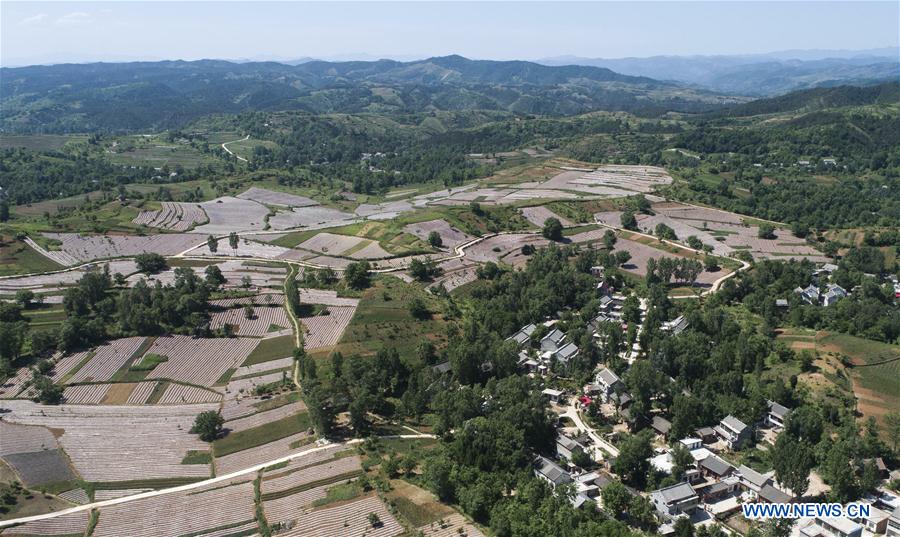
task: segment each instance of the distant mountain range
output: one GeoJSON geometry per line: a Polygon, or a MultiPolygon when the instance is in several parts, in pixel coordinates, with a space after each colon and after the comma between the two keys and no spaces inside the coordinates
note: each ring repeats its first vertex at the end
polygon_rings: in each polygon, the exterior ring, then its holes
{"type": "Polygon", "coordinates": [[[769,96],[815,87],[845,85],[867,85],[900,80],[900,48],[884,48],[861,51],[787,51],[756,55],[724,56],[658,56],[654,57],[610,59],[567,56],[543,59],[537,62],[547,65],[580,65],[601,67],[632,76],[642,76],[694,85],[716,92],[753,96],[769,96]]]}
{"type": "Polygon", "coordinates": [[[526,61],[470,60],[457,55],[407,62],[388,60],[340,62],[306,61],[294,66],[270,61],[237,63],[216,60],[73,64],[0,69],[0,129],[7,132],[127,131],[181,126],[195,118],[214,113],[236,113],[259,110],[303,110],[312,113],[413,113],[434,110],[498,110],[532,114],[567,115],[599,110],[619,110],[657,114],[665,111],[700,112],[743,101],[671,82],[661,82],[648,77],[623,75],[606,68],[590,66],[548,66],[526,61]]]}

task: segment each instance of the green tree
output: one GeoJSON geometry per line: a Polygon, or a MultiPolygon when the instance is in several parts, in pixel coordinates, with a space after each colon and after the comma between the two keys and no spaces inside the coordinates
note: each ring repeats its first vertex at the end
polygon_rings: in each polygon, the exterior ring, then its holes
{"type": "Polygon", "coordinates": [[[196,418],[190,432],[200,435],[200,439],[207,442],[211,442],[217,438],[220,434],[224,423],[224,419],[218,411],[212,410],[201,412],[196,418]]]}
{"type": "Polygon", "coordinates": [[[614,231],[608,228],[603,235],[603,241],[605,249],[611,251],[614,247],[617,241],[617,237],[614,231]]]}
{"type": "Polygon", "coordinates": [[[624,485],[617,480],[613,480],[609,485],[602,490],[602,504],[606,511],[613,516],[619,518],[626,512],[630,504],[632,495],[624,485]]]}
{"type": "Polygon", "coordinates": [[[620,223],[621,227],[628,230],[636,231],[638,230],[637,221],[633,212],[629,211],[624,211],[621,216],[620,223]]]}
{"type": "Polygon", "coordinates": [[[139,271],[146,274],[155,274],[167,268],[167,264],[165,258],[160,254],[153,252],[145,252],[135,256],[135,262],[139,271]]]}
{"type": "Polygon", "coordinates": [[[368,261],[363,260],[350,263],[345,269],[344,276],[346,282],[348,286],[354,289],[364,289],[370,285],[370,265],[368,261]]]}
{"type": "Polygon", "coordinates": [[[758,237],[763,239],[767,239],[771,240],[776,238],[775,233],[775,228],[772,224],[764,223],[760,223],[758,230],[758,237]]]}
{"type": "Polygon", "coordinates": [[[563,239],[563,227],[560,221],[556,217],[551,217],[545,220],[542,230],[542,236],[548,240],[559,241],[563,239]]]}
{"type": "Polygon", "coordinates": [[[212,235],[209,235],[207,239],[207,243],[209,251],[213,253],[216,253],[218,248],[218,239],[212,235]]]}
{"type": "Polygon", "coordinates": [[[250,320],[255,318],[255,311],[253,307],[248,304],[243,306],[243,311],[245,319],[250,320]]]}
{"type": "Polygon", "coordinates": [[[432,247],[439,248],[443,246],[443,242],[440,234],[436,231],[431,231],[427,238],[428,242],[432,247]]]}
{"type": "Polygon", "coordinates": [[[413,297],[409,302],[409,306],[408,306],[410,314],[414,319],[423,320],[429,318],[431,314],[423,300],[419,297],[413,297]]]}
{"type": "Polygon", "coordinates": [[[896,452],[900,451],[900,412],[891,412],[884,416],[885,431],[893,449],[896,452]]]}
{"type": "Polygon", "coordinates": [[[798,441],[788,434],[780,434],[771,453],[777,481],[790,489],[796,497],[802,497],[808,488],[810,472],[815,465],[815,459],[811,449],[806,442],[798,441]]]}
{"type": "Polygon", "coordinates": [[[239,237],[237,233],[232,231],[229,235],[229,245],[232,250],[236,250],[238,247],[239,237]]]}
{"type": "Polygon", "coordinates": [[[16,302],[20,304],[24,309],[28,309],[35,297],[35,295],[33,291],[29,289],[21,289],[16,292],[15,297],[16,302]]]}
{"type": "Polygon", "coordinates": [[[649,460],[653,455],[649,434],[644,432],[640,434],[627,436],[621,444],[620,452],[613,465],[613,470],[627,483],[637,487],[642,487],[646,482],[648,472],[650,467],[649,460]]]}
{"type": "Polygon", "coordinates": [[[4,200],[0,201],[0,222],[7,222],[10,217],[10,211],[8,201],[4,200]]]}

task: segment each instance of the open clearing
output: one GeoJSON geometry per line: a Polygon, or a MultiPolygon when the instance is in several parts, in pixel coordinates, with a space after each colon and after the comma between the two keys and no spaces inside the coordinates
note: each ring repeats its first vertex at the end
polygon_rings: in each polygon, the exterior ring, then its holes
{"type": "Polygon", "coordinates": [[[305,207],[319,204],[315,200],[302,196],[253,187],[252,187],[236,197],[247,200],[251,200],[266,205],[272,205],[288,207],[305,207]]]}
{"type": "Polygon", "coordinates": [[[107,235],[85,236],[73,233],[44,233],[44,236],[61,242],[59,249],[77,262],[85,262],[99,259],[132,256],[147,252],[154,252],[164,255],[174,255],[206,241],[206,236],[197,234],[172,234],[141,236],[107,235]]]}
{"type": "Polygon", "coordinates": [[[226,196],[199,204],[208,216],[209,222],[194,229],[198,233],[220,235],[226,235],[232,232],[253,231],[262,231],[265,227],[265,220],[270,211],[266,206],[254,201],[226,196]]]}
{"type": "Polygon", "coordinates": [[[136,224],[182,232],[188,230],[195,225],[204,223],[208,221],[206,214],[199,204],[176,202],[161,202],[161,209],[156,211],[142,211],[132,222],[136,224]]]}

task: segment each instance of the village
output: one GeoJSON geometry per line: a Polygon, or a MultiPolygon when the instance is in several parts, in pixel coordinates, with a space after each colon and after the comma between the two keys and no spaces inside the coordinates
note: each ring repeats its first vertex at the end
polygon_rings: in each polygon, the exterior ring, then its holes
{"type": "MultiPolygon", "coordinates": [[[[670,481],[677,474],[678,482],[643,492],[628,486],[630,493],[642,496],[651,502],[659,535],[674,535],[679,520],[687,520],[695,527],[716,525],[728,534],[746,534],[746,528],[734,523],[741,516],[741,504],[756,502],[780,504],[823,498],[829,487],[813,471],[806,494],[799,498],[775,479],[775,471],[760,472],[745,464],[733,462],[747,449],[769,450],[790,418],[792,409],[769,399],[764,419],[748,424],[731,415],[698,428],[685,438],[671,435],[672,423],[663,413],[654,411],[650,416],[636,416],[632,411],[633,398],[621,376],[605,364],[598,364],[592,382],[573,390],[565,388],[567,368],[580,350],[558,326],[557,318],[539,325],[528,324],[507,339],[519,346],[519,367],[523,374],[544,379],[544,394],[558,418],[554,457],[538,455],[533,462],[534,474],[554,488],[568,486],[571,503],[578,508],[590,505],[610,511],[603,491],[620,480],[613,469],[620,450],[615,446],[622,433],[652,432],[653,456],[648,459],[650,471],[670,481]],[[602,422],[605,433],[591,424],[602,422]]],[[[880,457],[863,463],[874,465],[882,482],[875,494],[868,494],[858,502],[869,505],[869,517],[853,518],[812,518],[799,520],[791,530],[792,537],[900,537],[900,496],[885,486],[900,477],[900,469],[889,469],[880,457]]],[[[605,323],[619,327],[623,333],[639,334],[647,314],[648,299],[639,299],[640,322],[631,328],[623,318],[626,301],[633,298],[615,290],[604,277],[602,266],[591,269],[598,282],[599,308],[590,327],[594,344],[601,347],[606,343],[601,326],[605,323]]],[[[842,287],[828,280],[837,267],[826,263],[813,271],[814,283],[794,291],[804,303],[830,306],[849,295],[842,287]]],[[[621,363],[629,365],[646,358],[637,339],[620,353],[621,363]]],[[[684,314],[661,324],[663,333],[678,335],[690,325],[684,314]]],[[[776,299],[778,307],[788,307],[788,297],[776,299]]]]}

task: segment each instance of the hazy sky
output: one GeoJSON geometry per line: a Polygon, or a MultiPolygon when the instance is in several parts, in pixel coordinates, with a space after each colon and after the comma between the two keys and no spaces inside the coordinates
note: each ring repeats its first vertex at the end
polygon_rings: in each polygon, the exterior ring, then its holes
{"type": "Polygon", "coordinates": [[[270,59],[372,57],[416,58],[454,53],[477,59],[535,59],[563,55],[612,58],[629,56],[756,53],[790,49],[859,49],[898,46],[900,39],[900,2],[579,2],[573,3],[517,2],[473,3],[403,2],[321,3],[253,2],[0,2],[0,61],[4,66],[69,61],[224,58],[229,59],[270,59]]]}

